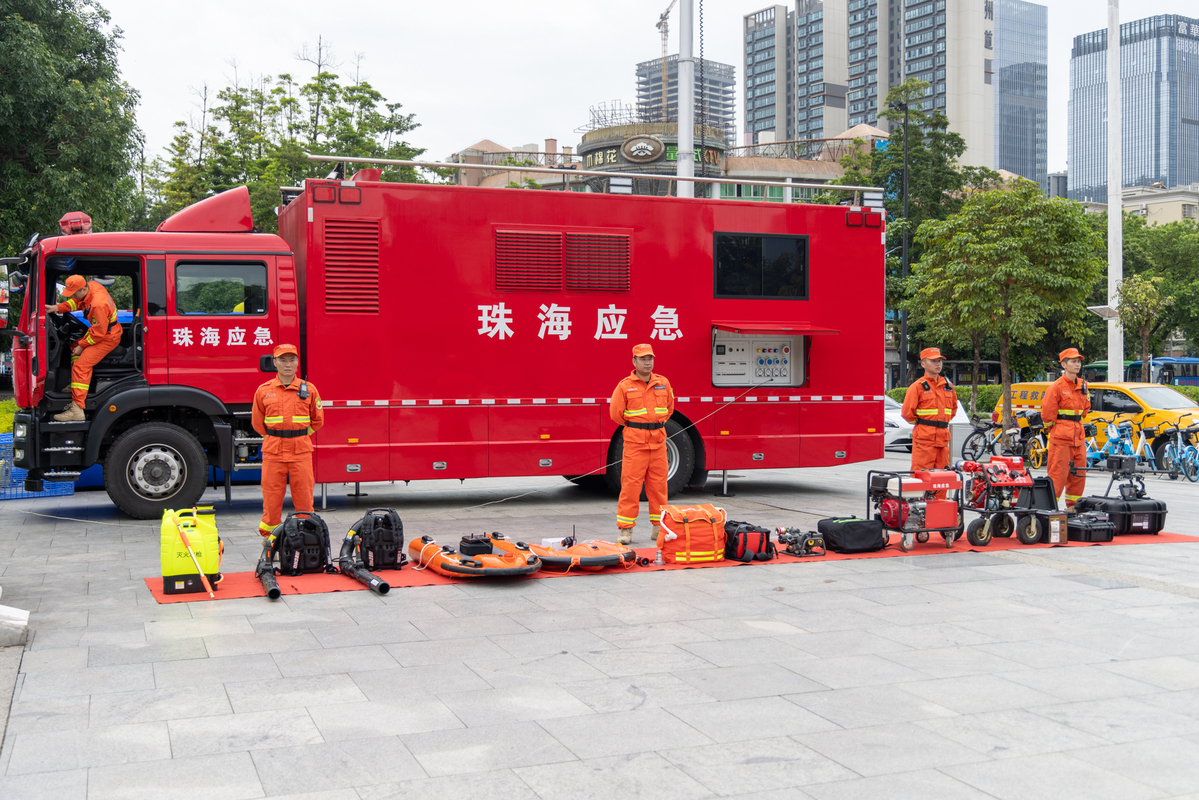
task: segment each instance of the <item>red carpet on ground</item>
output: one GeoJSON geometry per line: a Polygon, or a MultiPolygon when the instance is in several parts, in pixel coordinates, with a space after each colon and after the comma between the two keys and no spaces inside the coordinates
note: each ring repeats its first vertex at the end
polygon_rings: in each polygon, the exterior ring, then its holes
{"type": "MultiPolygon", "coordinates": [[[[988,547],[972,547],[964,538],[954,542],[953,548],[946,548],[941,537],[934,533],[926,544],[916,544],[912,552],[904,553],[898,548],[898,536],[892,533],[891,546],[878,552],[855,554],[838,554],[830,552],[824,557],[797,558],[781,553],[777,561],[745,563],[732,561],[682,565],[677,564],[638,566],[627,568],[632,572],[640,572],[745,566],[750,567],[764,563],[791,563],[915,556],[961,552],[981,552],[1014,549],[1034,549],[1063,546],[1043,544],[1022,546],[1016,538],[995,538],[988,547]]],[[[299,576],[276,576],[282,595],[292,595],[350,591],[366,591],[367,587],[344,575],[311,574],[299,576]]],[[[488,582],[486,578],[450,578],[439,574],[430,569],[417,569],[407,566],[400,570],[376,573],[394,589],[468,582],[488,582]]],[[[267,596],[265,591],[253,572],[227,573],[216,589],[216,600],[267,596]]],[[[1199,537],[1179,534],[1163,533],[1154,535],[1124,535],[1104,544],[1073,542],[1064,547],[1080,547],[1164,543],[1199,542],[1199,537]]],[[[146,577],[145,583],[160,604],[212,600],[206,592],[170,595],[163,593],[161,577],[146,577]]],[[[572,571],[566,573],[543,570],[519,580],[621,573],[625,568],[615,567],[597,573],[572,571]]],[[[638,555],[654,560],[655,549],[638,549],[638,555]]]]}

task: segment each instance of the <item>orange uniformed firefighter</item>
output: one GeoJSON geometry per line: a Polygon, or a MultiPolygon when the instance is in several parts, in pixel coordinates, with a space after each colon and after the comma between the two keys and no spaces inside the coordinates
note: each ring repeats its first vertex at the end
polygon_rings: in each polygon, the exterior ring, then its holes
{"type": "Polygon", "coordinates": [[[1087,383],[1079,377],[1083,358],[1075,347],[1061,351],[1059,358],[1064,374],[1045,391],[1042,401],[1041,413],[1045,426],[1050,426],[1047,471],[1053,482],[1055,492],[1060,496],[1064,488],[1066,510],[1072,509],[1085,490],[1086,440],[1083,418],[1092,410],[1087,383]],[[1071,472],[1071,461],[1078,470],[1078,475],[1071,472]]]}
{"type": "Polygon", "coordinates": [[[252,415],[252,425],[257,432],[264,436],[261,483],[264,509],[259,529],[260,535],[269,536],[281,522],[284,494],[290,478],[293,507],[299,512],[314,512],[314,481],[311,434],[321,427],[324,421],[321,400],[316,387],[296,375],[299,363],[298,349],[294,345],[280,344],[273,351],[277,377],[261,385],[255,393],[252,415]]]}
{"type": "Polygon", "coordinates": [[[624,427],[621,489],[617,512],[618,544],[630,544],[639,509],[639,500],[643,482],[649,505],[649,517],[653,530],[653,539],[657,540],[662,510],[667,503],[667,480],[668,466],[665,425],[674,411],[675,399],[670,383],[666,378],[653,372],[654,354],[650,344],[638,344],[633,349],[633,372],[616,386],[610,402],[610,415],[613,421],[624,427]]]}
{"type": "Polygon", "coordinates": [[[94,281],[87,281],[80,275],[72,275],[67,278],[63,292],[67,300],[59,304],[46,306],[47,313],[68,313],[82,309],[90,325],[88,333],[75,342],[71,352],[71,387],[72,402],[68,404],[63,412],[53,418],[58,421],[81,421],[85,419],[83,409],[89,389],[94,366],[119,344],[123,331],[122,326],[118,323],[115,305],[105,287],[94,281]]]}
{"type": "MultiPolygon", "coordinates": [[[[949,445],[950,439],[949,424],[956,412],[958,403],[957,396],[951,383],[940,375],[943,365],[943,357],[938,348],[926,348],[920,352],[920,363],[925,371],[924,376],[915,382],[907,389],[901,411],[902,417],[913,424],[912,441],[911,469],[916,470],[948,468],[950,461],[949,445]]],[[[947,493],[941,490],[937,496],[944,500],[947,493]]]]}

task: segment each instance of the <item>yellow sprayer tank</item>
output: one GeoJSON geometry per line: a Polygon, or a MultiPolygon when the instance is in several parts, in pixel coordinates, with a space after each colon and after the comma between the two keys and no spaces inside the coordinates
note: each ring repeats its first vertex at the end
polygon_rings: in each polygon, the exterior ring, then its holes
{"type": "Polygon", "coordinates": [[[180,528],[186,536],[194,554],[210,583],[215,588],[220,579],[220,566],[223,546],[218,535],[215,517],[211,507],[200,507],[190,509],[164,510],[160,531],[163,590],[165,594],[179,594],[205,591],[195,565],[179,533],[180,528]]]}

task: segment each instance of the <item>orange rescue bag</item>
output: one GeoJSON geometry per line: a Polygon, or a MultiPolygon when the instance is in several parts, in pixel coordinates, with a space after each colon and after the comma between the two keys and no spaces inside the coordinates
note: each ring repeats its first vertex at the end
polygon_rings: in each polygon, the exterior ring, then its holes
{"type": "Polygon", "coordinates": [[[658,544],[665,561],[676,563],[693,563],[722,561],[725,557],[725,510],[709,504],[688,506],[667,505],[663,508],[658,544]]]}

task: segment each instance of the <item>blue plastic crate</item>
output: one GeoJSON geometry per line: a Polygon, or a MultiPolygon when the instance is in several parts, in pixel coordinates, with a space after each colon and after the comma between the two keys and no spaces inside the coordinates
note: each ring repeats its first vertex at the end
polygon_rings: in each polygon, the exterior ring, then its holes
{"type": "Polygon", "coordinates": [[[46,490],[41,492],[27,492],[24,488],[24,481],[28,471],[12,466],[12,452],[13,446],[11,433],[0,434],[0,501],[6,500],[66,496],[73,495],[75,490],[75,482],[45,482],[46,490]]]}

